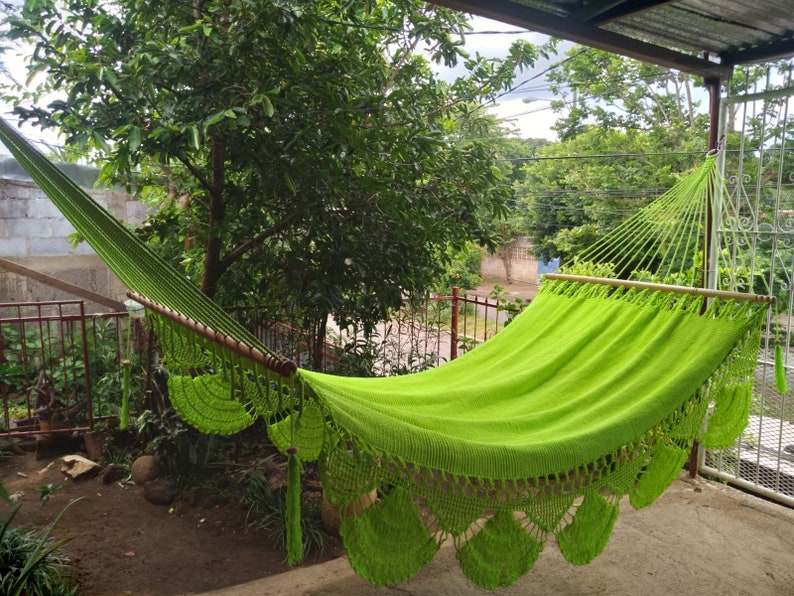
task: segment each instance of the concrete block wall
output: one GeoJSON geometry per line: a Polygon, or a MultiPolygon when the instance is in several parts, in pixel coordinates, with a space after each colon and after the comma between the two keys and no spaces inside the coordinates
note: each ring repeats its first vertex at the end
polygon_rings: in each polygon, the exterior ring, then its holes
{"type": "MultiPolygon", "coordinates": [[[[0,256],[35,270],[120,301],[125,299],[126,289],[86,242],[73,247],[69,236],[76,231],[34,182],[0,178],[0,256]]],[[[76,297],[24,277],[0,269],[0,302],[40,301],[47,300],[70,300],[76,297]]],[[[102,189],[86,189],[89,193],[115,216],[132,224],[139,224],[146,217],[146,207],[121,191],[102,189]]],[[[86,303],[87,312],[105,312],[107,308],[91,303],[86,303]]]]}
{"type": "MultiPolygon", "coordinates": [[[[538,281],[538,261],[532,250],[528,237],[518,237],[509,247],[511,262],[511,281],[516,282],[537,285],[538,281]]],[[[496,254],[487,254],[482,258],[480,273],[483,278],[489,280],[502,280],[506,282],[507,274],[503,260],[496,254]]]]}

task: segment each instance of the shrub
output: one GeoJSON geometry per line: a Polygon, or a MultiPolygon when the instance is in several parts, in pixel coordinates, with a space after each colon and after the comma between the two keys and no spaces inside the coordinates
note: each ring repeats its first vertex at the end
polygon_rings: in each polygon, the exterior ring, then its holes
{"type": "Polygon", "coordinates": [[[10,596],[35,595],[64,596],[77,594],[79,588],[73,585],[68,575],[68,559],[57,550],[69,540],[52,541],[51,535],[54,528],[67,509],[77,501],[77,499],[65,507],[51,524],[43,530],[33,530],[10,526],[20,506],[14,507],[6,520],[0,527],[0,593],[10,596]]]}

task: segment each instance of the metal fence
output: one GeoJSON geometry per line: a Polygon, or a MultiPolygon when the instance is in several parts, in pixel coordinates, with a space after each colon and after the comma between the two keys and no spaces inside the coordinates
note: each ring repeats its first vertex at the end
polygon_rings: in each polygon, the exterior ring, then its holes
{"type": "MultiPolygon", "coordinates": [[[[341,329],[330,321],[322,352],[322,369],[343,374],[388,376],[420,371],[446,362],[490,338],[501,329],[514,313],[520,309],[518,302],[506,303],[494,297],[461,295],[455,287],[451,295],[431,297],[421,301],[406,300],[401,308],[389,320],[378,325],[369,334],[355,328],[341,329]]],[[[288,322],[268,320],[257,325],[256,334],[265,345],[297,362],[299,366],[313,366],[312,343],[309,335],[288,322]]]]}
{"type": "Polygon", "coordinates": [[[82,301],[55,301],[49,302],[0,303],[0,394],[2,398],[2,411],[0,415],[0,436],[13,436],[37,434],[56,435],[91,429],[97,419],[118,415],[121,401],[122,367],[125,358],[133,359],[137,365],[144,361],[148,349],[141,340],[145,335],[141,325],[131,327],[127,313],[86,315],[82,301]]]}
{"type": "MultiPolygon", "coordinates": [[[[121,412],[123,368],[128,361],[133,369],[131,395],[135,396],[132,414],[150,406],[146,401],[158,350],[153,339],[139,319],[132,319],[125,313],[86,315],[82,301],[0,303],[0,394],[2,398],[0,437],[39,434],[62,434],[91,429],[95,421],[104,418],[117,418],[121,412]]],[[[451,296],[436,296],[421,302],[407,301],[393,317],[366,335],[354,329],[338,329],[331,324],[323,349],[324,369],[342,374],[393,375],[419,371],[446,362],[493,336],[519,307],[514,301],[508,310],[497,298],[460,295],[456,289],[451,296]]],[[[313,366],[312,337],[288,322],[268,320],[255,326],[255,331],[265,345],[304,366],[313,366]]],[[[256,315],[245,313],[240,317],[246,323],[256,320],[256,315]]]]}
{"type": "Polygon", "coordinates": [[[789,392],[781,395],[775,388],[774,347],[778,342],[785,346],[785,368],[789,387],[794,389],[794,337],[794,202],[794,137],[794,124],[790,111],[794,88],[789,74],[784,76],[770,72],[765,85],[779,89],[761,89],[755,93],[723,100],[721,137],[727,145],[723,166],[730,202],[718,206],[719,258],[712,268],[715,284],[725,288],[774,294],[778,298],[777,311],[769,320],[761,351],[748,425],[737,442],[727,450],[701,452],[700,469],[705,473],[786,504],[794,505],[794,403],[789,392]]]}

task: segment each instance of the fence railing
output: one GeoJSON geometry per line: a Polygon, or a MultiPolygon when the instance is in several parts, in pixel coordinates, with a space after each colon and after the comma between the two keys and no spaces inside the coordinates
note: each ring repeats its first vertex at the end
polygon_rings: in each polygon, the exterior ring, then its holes
{"type": "MultiPolygon", "coordinates": [[[[0,304],[0,395],[3,401],[0,416],[0,436],[40,434],[62,434],[91,429],[97,419],[119,417],[122,398],[122,378],[125,361],[131,361],[133,370],[131,394],[137,397],[132,414],[145,407],[146,388],[150,385],[157,347],[139,319],[131,319],[126,312],[86,315],[82,301],[0,304]]],[[[395,375],[427,369],[452,359],[490,338],[502,328],[510,315],[498,298],[461,295],[456,288],[450,296],[435,296],[423,301],[406,301],[401,309],[369,334],[353,329],[340,329],[331,322],[322,350],[323,369],[344,374],[371,375],[395,375]]],[[[314,366],[316,355],[310,335],[285,322],[269,320],[256,326],[255,332],[264,344],[302,366],[314,366]]],[[[242,317],[249,323],[257,317],[242,317]]]]}
{"type": "MultiPolygon", "coordinates": [[[[455,358],[460,354],[493,337],[521,306],[513,303],[506,309],[505,302],[496,297],[471,296],[459,293],[458,288],[453,288],[452,295],[434,296],[422,301],[406,300],[400,310],[369,333],[353,328],[342,329],[330,321],[319,359],[324,370],[353,374],[385,375],[404,374],[432,367],[455,358]]],[[[313,349],[310,335],[283,321],[268,320],[257,324],[256,333],[259,339],[270,348],[296,361],[299,366],[314,366],[318,356],[313,349]]]]}
{"type": "MultiPolygon", "coordinates": [[[[0,395],[3,401],[0,416],[0,436],[43,434],[56,435],[91,429],[98,418],[118,416],[122,390],[122,367],[125,358],[131,358],[138,364],[143,363],[148,352],[143,328],[140,324],[131,326],[126,312],[87,316],[82,301],[54,301],[46,302],[0,303],[0,395]]],[[[136,383],[142,384],[139,374],[136,383]]]]}

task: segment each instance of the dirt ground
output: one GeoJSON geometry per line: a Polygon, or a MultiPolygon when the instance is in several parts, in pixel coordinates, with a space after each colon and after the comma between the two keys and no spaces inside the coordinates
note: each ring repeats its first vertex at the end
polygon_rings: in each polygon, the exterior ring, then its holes
{"type": "MultiPolygon", "coordinates": [[[[227,505],[217,505],[213,507],[192,506],[183,499],[172,507],[155,505],[144,499],[142,486],[120,482],[105,484],[100,476],[74,481],[62,472],[62,456],[38,460],[34,454],[0,456],[0,477],[7,490],[22,506],[15,522],[44,528],[70,502],[82,496],[62,517],[53,534],[58,539],[71,538],[61,551],[71,559],[73,572],[83,594],[94,596],[133,594],[137,596],[160,596],[201,593],[280,574],[288,570],[284,552],[274,547],[266,535],[246,531],[243,526],[246,511],[227,505]],[[40,500],[41,486],[63,486],[42,507],[40,500]]],[[[304,563],[308,565],[342,555],[338,539],[332,539],[324,556],[304,563]]],[[[10,509],[8,505],[0,505],[5,516],[10,509]]]]}
{"type": "Polygon", "coordinates": [[[216,592],[210,596],[334,596],[351,594],[357,596],[486,596],[491,593],[500,596],[636,596],[640,594],[650,596],[781,596],[794,594],[794,510],[756,497],[726,485],[701,478],[691,479],[685,472],[653,505],[635,511],[624,498],[612,536],[603,553],[588,565],[578,566],[566,562],[553,540],[546,545],[533,569],[512,586],[490,592],[468,582],[460,569],[452,546],[447,542],[431,562],[405,583],[389,586],[372,586],[354,574],[348,561],[342,558],[216,592]]]}
{"type": "MultiPolygon", "coordinates": [[[[18,521],[40,527],[50,522],[70,501],[83,497],[66,512],[55,531],[56,538],[72,538],[61,550],[72,559],[75,576],[84,594],[154,596],[209,593],[220,596],[296,595],[329,596],[338,594],[377,595],[395,593],[442,596],[489,593],[470,584],[459,570],[452,548],[443,548],[436,558],[412,580],[398,586],[374,587],[354,575],[336,539],[324,556],[290,570],[284,562],[285,552],[275,549],[266,537],[243,530],[243,512],[231,506],[201,507],[182,501],[171,508],[148,503],[140,486],[116,482],[105,485],[100,477],[74,481],[61,472],[61,456],[38,460],[34,454],[0,456],[0,479],[22,506],[18,521]],[[40,487],[50,484],[63,486],[42,506],[39,501],[40,487]]],[[[590,564],[579,568],[566,563],[553,544],[543,553],[535,569],[514,586],[498,591],[505,596],[532,593],[565,596],[588,594],[632,595],[641,592],[650,594],[775,596],[794,593],[794,510],[703,479],[691,480],[685,473],[654,505],[636,512],[624,502],[613,536],[603,554],[590,564]]]]}

